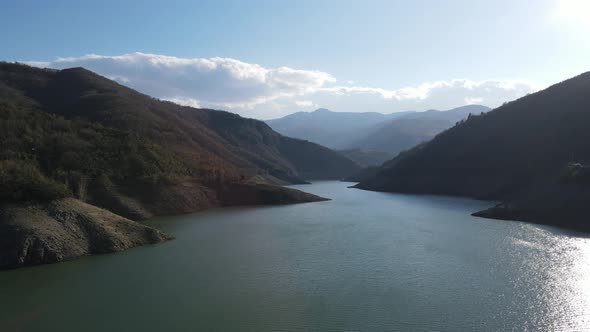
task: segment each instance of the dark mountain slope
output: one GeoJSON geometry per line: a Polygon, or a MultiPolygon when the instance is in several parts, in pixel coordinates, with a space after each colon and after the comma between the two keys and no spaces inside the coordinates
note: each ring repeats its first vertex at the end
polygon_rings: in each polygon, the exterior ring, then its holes
{"type": "Polygon", "coordinates": [[[586,73],[543,90],[507,104],[484,115],[470,117],[465,121],[440,134],[431,141],[400,155],[380,168],[375,175],[358,184],[358,188],[381,191],[456,195],[505,201],[501,211],[496,217],[519,219],[562,225],[576,224],[578,228],[590,229],[586,222],[590,196],[588,192],[588,183],[581,181],[565,181],[562,175],[573,161],[584,167],[590,160],[590,73],[586,73]],[[564,215],[570,220],[563,220],[564,215]]]}
{"type": "MultiPolygon", "coordinates": [[[[143,219],[155,215],[190,212],[214,206],[254,204],[280,204],[323,200],[316,196],[272,184],[302,183],[305,177],[326,178],[341,178],[358,170],[358,166],[335,152],[312,143],[285,137],[273,131],[263,122],[247,119],[226,112],[188,108],[151,98],[81,68],[57,71],[34,68],[18,64],[0,63],[0,214],[32,204],[40,204],[70,197],[101,207],[131,219],[143,219]]],[[[146,239],[128,239],[130,243],[149,243],[146,239]]],[[[17,218],[10,221],[10,226],[25,221],[17,218]]],[[[47,238],[38,233],[30,239],[47,238]]],[[[31,232],[44,229],[32,227],[31,232]]],[[[17,233],[3,232],[7,236],[17,233]]]]}
{"type": "Polygon", "coordinates": [[[390,153],[373,150],[353,149],[348,150],[339,150],[338,152],[348,158],[352,160],[358,164],[363,167],[373,167],[377,165],[380,166],[386,161],[391,159],[396,156],[390,153]]]}
{"type": "MultiPolygon", "coordinates": [[[[120,85],[81,68],[77,68],[58,71],[44,71],[20,66],[19,70],[33,72],[22,75],[14,72],[14,65],[7,64],[13,71],[7,70],[2,74],[2,81],[23,92],[24,95],[39,103],[43,111],[60,115],[68,119],[86,120],[91,123],[134,133],[155,142],[178,155],[185,162],[197,167],[201,173],[211,172],[219,174],[220,168],[227,177],[239,177],[257,175],[266,176],[271,175],[287,183],[303,182],[289,157],[281,154],[281,142],[291,140],[274,132],[262,122],[243,118],[227,112],[194,109],[156,100],[120,85]]],[[[355,171],[357,167],[353,163],[326,149],[322,149],[326,159],[334,158],[334,173],[348,174],[355,171]]],[[[301,143],[299,147],[302,153],[319,151],[317,145],[310,143],[301,143]]],[[[315,170],[322,171],[326,168],[317,164],[315,170]]]]}

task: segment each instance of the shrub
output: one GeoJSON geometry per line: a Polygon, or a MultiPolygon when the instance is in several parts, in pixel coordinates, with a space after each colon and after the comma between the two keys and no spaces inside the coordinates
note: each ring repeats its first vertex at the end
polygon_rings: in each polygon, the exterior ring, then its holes
{"type": "Polygon", "coordinates": [[[564,169],[561,174],[561,181],[566,183],[575,184],[590,184],[590,166],[580,163],[576,163],[570,162],[564,169]]]}
{"type": "Polygon", "coordinates": [[[34,163],[27,161],[4,160],[6,161],[0,161],[0,202],[12,201],[47,201],[66,197],[71,195],[65,184],[49,179],[42,174],[34,163]]]}

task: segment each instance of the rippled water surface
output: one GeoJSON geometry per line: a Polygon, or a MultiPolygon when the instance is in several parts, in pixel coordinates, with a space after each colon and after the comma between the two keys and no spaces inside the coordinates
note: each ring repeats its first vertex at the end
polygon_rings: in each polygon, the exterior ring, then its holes
{"type": "Polygon", "coordinates": [[[6,331],[435,331],[485,331],[590,330],[590,241],[578,233],[524,223],[489,220],[471,217],[469,213],[488,207],[490,203],[455,198],[377,193],[345,188],[350,184],[338,182],[319,182],[297,188],[334,199],[328,202],[272,207],[218,209],[195,214],[153,219],[149,223],[176,235],[176,241],[131,250],[120,254],[97,256],[60,264],[0,272],[0,331],[6,331]]]}

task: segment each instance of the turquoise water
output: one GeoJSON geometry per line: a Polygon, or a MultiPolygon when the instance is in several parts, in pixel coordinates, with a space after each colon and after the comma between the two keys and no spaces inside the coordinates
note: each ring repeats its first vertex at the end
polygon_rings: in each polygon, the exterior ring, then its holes
{"type": "Polygon", "coordinates": [[[590,240],[577,233],[525,223],[490,220],[471,217],[469,213],[488,207],[491,203],[455,198],[377,193],[345,188],[350,183],[320,182],[296,187],[334,200],[327,202],[268,207],[220,209],[188,215],[158,218],[148,223],[177,235],[177,240],[157,245],[138,248],[123,253],[91,257],[66,263],[0,272],[0,331],[401,331],[494,331],[581,330],[590,328],[590,240]]]}

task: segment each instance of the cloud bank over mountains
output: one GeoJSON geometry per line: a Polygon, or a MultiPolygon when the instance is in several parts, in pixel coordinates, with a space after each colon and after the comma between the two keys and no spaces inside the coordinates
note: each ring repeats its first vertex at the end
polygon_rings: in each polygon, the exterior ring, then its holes
{"type": "Polygon", "coordinates": [[[32,65],[60,69],[82,66],[151,96],[195,107],[204,107],[229,110],[245,116],[266,119],[279,117],[296,111],[316,109],[320,106],[338,111],[373,111],[385,113],[408,110],[447,109],[467,104],[481,104],[494,107],[542,88],[531,82],[520,80],[497,80],[475,81],[464,79],[456,79],[445,81],[426,82],[417,86],[404,87],[396,89],[355,85],[352,81],[342,81],[323,71],[295,69],[287,67],[270,68],[229,58],[184,58],[136,52],[117,56],[88,55],[77,57],[60,58],[47,62],[25,62],[32,65]]]}

